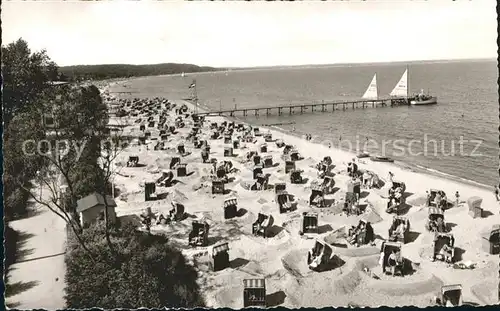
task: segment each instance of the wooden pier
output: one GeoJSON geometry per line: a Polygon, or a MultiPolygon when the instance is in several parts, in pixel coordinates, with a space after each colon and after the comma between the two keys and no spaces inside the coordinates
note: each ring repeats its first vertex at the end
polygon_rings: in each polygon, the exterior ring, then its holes
{"type": "Polygon", "coordinates": [[[287,112],[289,115],[298,114],[302,114],[308,111],[313,112],[317,111],[320,112],[328,112],[338,110],[359,109],[383,107],[389,107],[409,105],[409,98],[386,98],[388,99],[368,100],[342,101],[334,102],[327,102],[323,101],[318,103],[286,105],[271,107],[261,107],[247,108],[224,110],[195,113],[199,116],[219,116],[224,115],[234,117],[237,113],[241,113],[245,117],[251,115],[260,116],[262,112],[268,117],[274,110],[280,116],[287,112]]]}

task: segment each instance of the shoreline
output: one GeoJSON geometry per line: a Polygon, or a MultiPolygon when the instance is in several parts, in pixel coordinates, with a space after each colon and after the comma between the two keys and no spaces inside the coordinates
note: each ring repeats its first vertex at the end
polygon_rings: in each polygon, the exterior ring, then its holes
{"type": "MultiPolygon", "coordinates": [[[[443,172],[430,167],[422,167],[414,163],[396,160],[394,163],[384,163],[388,166],[392,166],[395,168],[411,172],[448,180],[452,182],[463,184],[485,191],[489,191],[493,196],[492,191],[493,186],[484,184],[479,182],[443,172]]],[[[288,135],[298,139],[301,139],[305,141],[304,134],[296,132],[297,133],[290,132],[277,126],[268,126],[253,124],[242,118],[236,117],[223,116],[216,116],[228,120],[232,120],[266,130],[276,131],[285,135],[288,135]]],[[[325,146],[313,141],[308,141],[308,142],[317,146],[323,146],[330,150],[334,149],[340,151],[351,154],[351,158],[356,158],[357,161],[356,153],[334,146],[330,149],[325,146]]],[[[208,107],[199,105],[198,109],[203,112],[209,112],[208,107]]],[[[190,108],[194,109],[194,104],[188,101],[183,100],[190,108]]],[[[375,164],[368,159],[368,158],[360,160],[371,164],[375,164]]]]}
{"type": "MultiPolygon", "coordinates": [[[[400,170],[423,175],[439,179],[443,179],[455,183],[475,188],[481,191],[489,192],[492,197],[493,195],[492,186],[484,184],[479,182],[443,172],[430,167],[420,167],[415,164],[399,161],[392,163],[371,162],[369,159],[361,159],[366,165],[381,164],[388,167],[392,167],[396,170],[400,170]]],[[[310,141],[306,141],[303,137],[292,133],[276,126],[270,126],[252,125],[252,123],[238,117],[223,116],[214,116],[209,118],[222,118],[225,120],[232,120],[249,125],[258,127],[265,131],[269,130],[298,139],[316,146],[326,148],[326,150],[335,150],[342,153],[350,155],[350,159],[355,158],[357,162],[358,160],[355,153],[336,147],[329,148],[320,144],[310,141]]],[[[129,81],[147,77],[136,77],[132,79],[123,79],[110,81],[101,90],[103,91],[108,90],[112,87],[120,83],[125,83],[129,81]]],[[[195,106],[192,102],[182,99],[178,99],[175,101],[181,101],[187,105],[190,109],[194,110],[195,106]]],[[[208,106],[198,104],[198,110],[202,112],[206,112],[210,111],[208,106]]],[[[385,180],[385,175],[380,176],[385,180]]]]}

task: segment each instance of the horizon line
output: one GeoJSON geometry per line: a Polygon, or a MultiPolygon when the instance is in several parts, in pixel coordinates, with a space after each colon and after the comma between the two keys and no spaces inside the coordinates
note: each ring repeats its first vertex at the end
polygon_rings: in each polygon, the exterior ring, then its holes
{"type": "Polygon", "coordinates": [[[316,64],[312,63],[308,64],[286,65],[279,65],[281,64],[273,65],[249,66],[223,66],[201,65],[192,63],[180,62],[149,63],[136,64],[130,63],[110,63],[88,64],[60,65],[59,68],[78,66],[96,66],[117,65],[140,66],[150,66],[168,64],[193,65],[200,67],[209,67],[217,69],[230,69],[234,70],[251,69],[282,68],[302,67],[311,66],[325,66],[348,65],[361,65],[384,64],[413,63],[447,62],[474,61],[498,60],[498,57],[485,57],[481,58],[468,58],[446,59],[431,59],[417,60],[395,61],[358,62],[322,63],[316,64]]]}

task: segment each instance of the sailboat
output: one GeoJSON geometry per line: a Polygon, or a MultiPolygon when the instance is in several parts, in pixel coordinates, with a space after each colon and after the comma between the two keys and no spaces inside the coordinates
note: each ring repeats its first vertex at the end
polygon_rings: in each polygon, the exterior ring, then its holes
{"type": "Polygon", "coordinates": [[[367,99],[378,100],[378,93],[377,78],[377,74],[375,73],[370,84],[362,97],[362,98],[367,99]]]}
{"type": "Polygon", "coordinates": [[[407,67],[401,78],[393,89],[390,94],[391,97],[406,97],[409,101],[411,105],[426,105],[437,104],[437,97],[426,94],[421,93],[413,97],[410,97],[409,94],[408,67],[407,67]]]}

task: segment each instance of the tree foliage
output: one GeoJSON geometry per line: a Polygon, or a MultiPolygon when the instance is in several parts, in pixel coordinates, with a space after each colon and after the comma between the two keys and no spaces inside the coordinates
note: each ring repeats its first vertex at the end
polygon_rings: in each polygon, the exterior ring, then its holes
{"type": "Polygon", "coordinates": [[[193,307],[204,306],[196,281],[197,275],[193,267],[189,266],[180,252],[169,246],[167,238],[163,236],[156,236],[136,231],[131,225],[125,225],[119,228],[114,226],[111,230],[111,238],[116,246],[120,261],[109,260],[113,257],[104,238],[104,227],[103,223],[98,223],[84,231],[83,238],[88,246],[98,257],[94,265],[84,254],[79,244],[70,241],[70,249],[65,258],[67,268],[66,279],[66,302],[68,308],[81,308],[96,307],[109,309],[120,308],[132,308],[193,307]]]}
{"type": "Polygon", "coordinates": [[[49,81],[57,80],[58,74],[58,68],[54,62],[50,60],[45,50],[32,53],[25,40],[20,39],[1,48],[2,54],[3,109],[4,122],[8,124],[17,111],[19,111],[35,101],[39,95],[50,87],[49,81]]]}
{"type": "Polygon", "coordinates": [[[94,65],[82,65],[61,67],[60,70],[68,80],[74,81],[87,80],[97,80],[117,78],[143,76],[160,75],[185,73],[214,71],[223,70],[218,68],[203,66],[198,66],[191,64],[163,63],[164,64],[140,65],[118,64],[94,65]]]}

